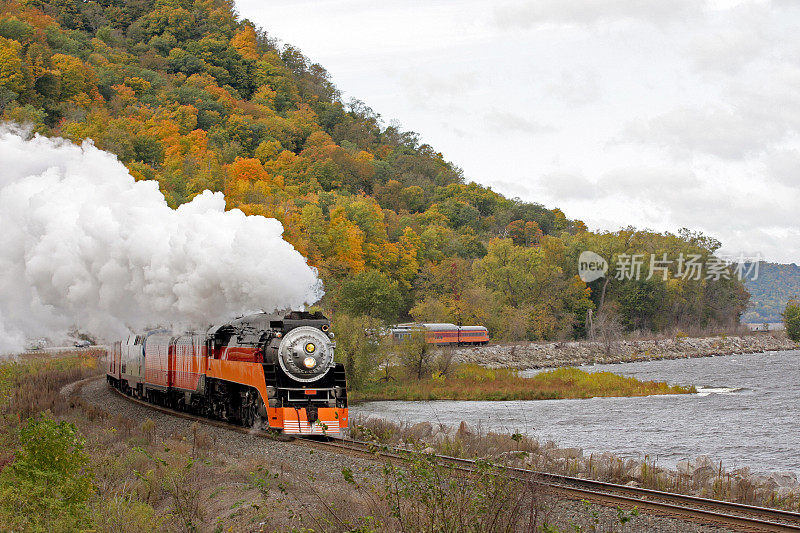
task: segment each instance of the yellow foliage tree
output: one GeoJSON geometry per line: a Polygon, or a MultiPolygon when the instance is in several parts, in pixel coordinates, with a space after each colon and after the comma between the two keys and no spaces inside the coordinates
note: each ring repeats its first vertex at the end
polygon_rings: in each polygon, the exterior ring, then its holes
{"type": "Polygon", "coordinates": [[[231,41],[231,46],[238,51],[240,55],[246,59],[255,60],[259,58],[256,45],[256,36],[254,28],[252,26],[248,25],[241,31],[235,34],[231,41]]]}
{"type": "Polygon", "coordinates": [[[17,41],[0,37],[0,87],[19,94],[25,90],[28,86],[24,63],[21,56],[22,52],[22,45],[17,41]]]}

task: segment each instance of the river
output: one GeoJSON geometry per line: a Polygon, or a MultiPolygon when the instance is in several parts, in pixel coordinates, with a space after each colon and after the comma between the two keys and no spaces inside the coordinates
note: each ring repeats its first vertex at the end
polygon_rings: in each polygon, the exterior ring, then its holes
{"type": "MultiPolygon", "coordinates": [[[[730,468],[749,466],[754,472],[793,471],[800,474],[800,350],[754,354],[588,366],[582,368],[588,371],[608,371],[645,380],[654,380],[698,387],[699,394],[638,397],[634,398],[596,398],[581,400],[498,401],[369,402],[351,407],[352,414],[413,423],[425,421],[456,426],[463,420],[482,431],[522,432],[541,441],[552,440],[561,447],[581,447],[585,453],[610,452],[622,457],[642,458],[646,454],[663,466],[674,467],[678,461],[704,454],[730,468]]],[[[538,371],[527,371],[528,376],[538,371]]]]}

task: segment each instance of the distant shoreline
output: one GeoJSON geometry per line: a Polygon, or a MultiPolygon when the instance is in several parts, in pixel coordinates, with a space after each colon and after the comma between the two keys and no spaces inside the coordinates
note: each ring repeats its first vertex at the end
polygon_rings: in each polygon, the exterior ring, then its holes
{"type": "Polygon", "coordinates": [[[790,340],[780,331],[756,335],[709,337],[698,338],[682,337],[642,340],[619,340],[607,344],[595,341],[539,342],[496,344],[472,348],[457,348],[453,350],[454,362],[472,363],[495,368],[509,368],[528,369],[565,367],[595,364],[608,364],[666,359],[678,359],[790,350],[798,349],[800,345],[790,340]]]}

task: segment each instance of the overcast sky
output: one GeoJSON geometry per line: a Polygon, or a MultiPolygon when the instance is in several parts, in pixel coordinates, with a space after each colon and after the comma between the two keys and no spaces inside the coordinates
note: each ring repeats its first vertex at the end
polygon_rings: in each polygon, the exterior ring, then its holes
{"type": "Polygon", "coordinates": [[[568,217],[583,219],[591,229],[614,230],[629,224],[661,231],[690,227],[720,238],[727,254],[760,252],[768,261],[800,262],[800,1],[611,0],[405,1],[383,0],[289,1],[237,0],[238,11],[283,42],[293,44],[328,70],[346,99],[357,97],[382,115],[386,123],[396,119],[463,169],[467,178],[505,194],[563,209],[568,217]]]}

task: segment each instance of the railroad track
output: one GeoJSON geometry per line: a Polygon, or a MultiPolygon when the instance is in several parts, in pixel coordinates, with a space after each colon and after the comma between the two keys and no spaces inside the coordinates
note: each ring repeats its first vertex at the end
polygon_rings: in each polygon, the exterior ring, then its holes
{"type": "MultiPolygon", "coordinates": [[[[512,478],[532,482],[572,498],[594,501],[600,503],[651,510],[663,514],[746,530],[757,531],[800,532],[800,513],[769,508],[634,487],[501,465],[494,465],[512,478]]],[[[409,454],[407,450],[383,446],[378,444],[347,440],[335,440],[330,442],[312,441],[316,447],[341,450],[400,459],[409,454]]],[[[476,464],[475,460],[439,455],[435,455],[438,461],[452,465],[455,469],[467,472],[474,472],[476,464]]]]}
{"type": "MultiPolygon", "coordinates": [[[[569,498],[628,508],[636,507],[640,509],[688,520],[746,531],[800,532],[800,513],[699,497],[653,490],[507,466],[497,464],[496,467],[512,478],[534,483],[569,498]]],[[[404,461],[411,451],[377,444],[346,439],[334,439],[327,441],[302,437],[289,437],[273,432],[248,428],[152,404],[126,395],[116,389],[112,388],[119,395],[130,401],[160,412],[237,432],[355,456],[394,461],[404,461]]],[[[475,460],[439,455],[435,458],[442,463],[452,466],[454,470],[466,473],[474,472],[476,468],[475,460]]]]}

